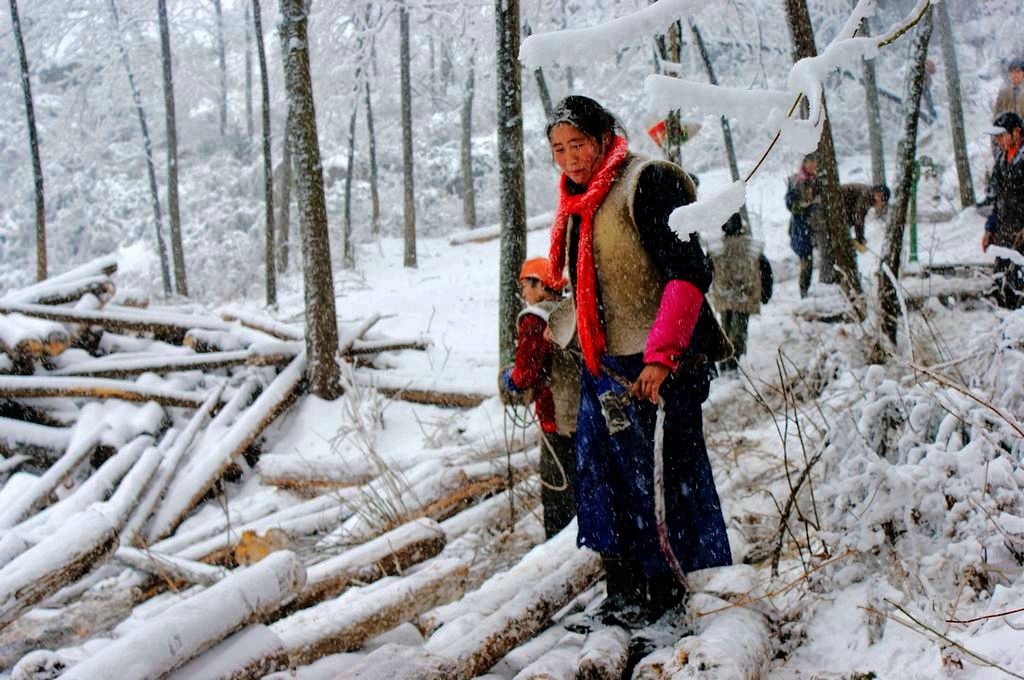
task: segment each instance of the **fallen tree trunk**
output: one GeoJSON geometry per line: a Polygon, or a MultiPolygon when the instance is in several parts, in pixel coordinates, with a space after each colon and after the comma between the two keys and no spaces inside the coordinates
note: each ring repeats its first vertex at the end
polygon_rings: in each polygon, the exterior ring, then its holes
{"type": "Polygon", "coordinates": [[[431,345],[430,341],[424,338],[411,338],[409,339],[396,339],[369,341],[357,341],[347,350],[340,355],[347,357],[376,354],[393,351],[410,350],[422,351],[428,349],[431,345]]]}
{"type": "Polygon", "coordinates": [[[465,392],[444,391],[426,388],[419,388],[409,385],[402,386],[381,384],[375,381],[365,381],[359,380],[359,384],[372,387],[385,396],[395,399],[414,403],[432,405],[448,408],[475,408],[494,395],[489,394],[465,392]]]}
{"type": "Polygon", "coordinates": [[[151,618],[135,622],[125,634],[67,671],[61,677],[65,680],[89,680],[107,675],[115,667],[120,680],[146,680],[166,674],[213,646],[238,629],[274,610],[300,590],[305,580],[305,569],[293,553],[283,552],[274,554],[253,567],[235,572],[212,587],[197,593],[151,618]]]}
{"type": "Polygon", "coordinates": [[[326,655],[359,648],[365,641],[397,626],[442,603],[457,599],[461,594],[461,582],[467,571],[467,566],[459,560],[442,560],[428,565],[411,575],[384,579],[366,587],[350,589],[339,597],[300,611],[271,625],[270,629],[285,642],[292,666],[308,664],[326,655]]]}
{"type": "Polygon", "coordinates": [[[49,376],[84,376],[114,378],[130,377],[148,373],[162,374],[189,371],[210,371],[245,365],[258,366],[281,366],[294,359],[296,353],[265,354],[248,349],[229,352],[217,352],[169,357],[121,357],[100,359],[79,363],[57,370],[49,372],[49,376]]]}
{"type": "Polygon", "coordinates": [[[153,402],[166,406],[189,408],[197,408],[202,405],[204,398],[193,393],[166,388],[152,387],[145,387],[129,382],[100,378],[51,377],[42,376],[0,376],[0,398],[30,398],[63,397],[105,399],[117,399],[134,402],[153,402]]]}
{"type": "Polygon", "coordinates": [[[270,454],[262,456],[257,466],[257,470],[264,485],[287,489],[308,496],[314,496],[334,490],[366,484],[374,478],[369,474],[353,471],[349,465],[342,464],[330,465],[320,460],[308,461],[299,456],[289,454],[270,454]]]}
{"type": "Polygon", "coordinates": [[[618,680],[622,678],[628,664],[630,635],[626,630],[613,626],[588,635],[578,659],[577,680],[618,680]]]}
{"type": "Polygon", "coordinates": [[[52,292],[54,288],[96,277],[108,277],[117,271],[117,254],[110,254],[95,259],[71,269],[66,272],[48,278],[21,289],[9,292],[0,299],[4,303],[26,303],[37,302],[52,292]]]}
{"type": "Polygon", "coordinates": [[[49,465],[58,459],[68,446],[71,434],[71,428],[46,426],[14,419],[0,417],[0,455],[8,458],[18,455],[27,455],[41,465],[49,465]]]}
{"type": "Polygon", "coordinates": [[[113,558],[122,564],[138,571],[159,577],[163,580],[210,586],[218,582],[230,573],[226,569],[169,555],[127,547],[121,547],[114,553],[113,558]]]}
{"type": "Polygon", "coordinates": [[[244,452],[262,433],[270,423],[290,405],[296,397],[305,372],[306,358],[304,353],[297,357],[273,381],[247,410],[243,412],[221,439],[208,450],[192,458],[188,468],[174,478],[167,491],[166,497],[154,516],[151,538],[159,539],[173,531],[189,512],[224,473],[236,457],[244,452]]]}
{"type": "Polygon", "coordinates": [[[257,624],[246,627],[176,670],[167,676],[167,680],[257,680],[270,673],[287,669],[289,665],[288,654],[283,642],[266,626],[257,624]]]}
{"type": "Polygon", "coordinates": [[[126,309],[114,311],[110,310],[99,311],[30,304],[2,303],[0,307],[0,313],[9,314],[15,313],[30,317],[66,323],[73,323],[99,327],[116,332],[125,331],[152,333],[157,337],[179,344],[190,329],[202,329],[226,331],[231,330],[231,326],[222,320],[211,317],[148,310],[140,311],[126,309]]]}
{"type": "Polygon", "coordinates": [[[243,326],[252,329],[257,330],[280,340],[291,341],[300,341],[304,339],[304,333],[264,315],[255,313],[232,306],[220,312],[220,317],[226,321],[239,323],[243,326]]]}
{"type": "Polygon", "coordinates": [[[67,584],[80,578],[106,557],[118,546],[118,535],[113,522],[100,512],[89,510],[74,516],[57,531],[35,546],[27,550],[0,570],[0,630],[9,625],[23,613],[67,584]]]}
{"type": "Polygon", "coordinates": [[[401,526],[367,543],[348,550],[341,554],[308,567],[306,586],[293,603],[288,604],[290,609],[302,609],[339,594],[351,585],[375,582],[386,576],[400,574],[409,567],[439,554],[445,545],[444,533],[437,523],[428,519],[419,519],[401,526]]]}
{"type": "Polygon", "coordinates": [[[46,357],[58,356],[66,350],[70,343],[70,337],[66,329],[59,323],[27,317],[16,314],[0,315],[0,351],[8,355],[15,363],[26,362],[46,357]]]}

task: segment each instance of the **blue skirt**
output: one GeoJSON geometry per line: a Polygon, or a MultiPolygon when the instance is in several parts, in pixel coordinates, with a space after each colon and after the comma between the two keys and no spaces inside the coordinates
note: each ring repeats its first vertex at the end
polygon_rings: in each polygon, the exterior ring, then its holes
{"type": "MultiPolygon", "coordinates": [[[[579,524],[578,546],[586,546],[606,556],[638,558],[647,577],[658,576],[671,570],[659,544],[655,515],[653,476],[653,439],[657,408],[648,402],[630,400],[621,407],[619,431],[610,434],[599,396],[610,391],[619,396],[628,391],[604,372],[596,377],[583,369],[581,381],[581,400],[577,428],[575,497],[579,524]]],[[[709,378],[706,368],[671,375],[660,388],[666,406],[664,441],[666,521],[670,543],[683,569],[687,572],[732,564],[726,528],[704,442],[701,404],[708,396],[709,378]]],[[[604,357],[604,366],[629,381],[635,381],[644,365],[641,354],[604,357]]]]}

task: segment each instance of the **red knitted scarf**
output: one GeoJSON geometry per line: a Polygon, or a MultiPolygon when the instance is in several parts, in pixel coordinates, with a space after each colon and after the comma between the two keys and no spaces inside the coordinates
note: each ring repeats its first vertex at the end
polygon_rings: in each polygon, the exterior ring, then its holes
{"type": "Polygon", "coordinates": [[[571,215],[579,215],[580,225],[576,271],[576,288],[575,292],[578,335],[587,369],[594,375],[599,374],[601,358],[606,348],[604,331],[599,318],[597,306],[597,286],[593,252],[593,217],[611,188],[619,167],[628,152],[628,143],[624,137],[616,136],[602,163],[588,183],[584,194],[570,195],[566,190],[567,175],[563,174],[559,182],[560,194],[559,203],[552,228],[549,258],[553,276],[560,278],[566,265],[566,233],[571,215]]]}

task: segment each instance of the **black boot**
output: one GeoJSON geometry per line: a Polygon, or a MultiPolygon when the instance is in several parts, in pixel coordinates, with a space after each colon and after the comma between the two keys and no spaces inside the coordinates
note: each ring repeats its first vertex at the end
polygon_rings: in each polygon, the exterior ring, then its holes
{"type": "Polygon", "coordinates": [[[611,557],[603,557],[606,576],[606,588],[607,596],[597,612],[597,618],[607,625],[614,625],[626,628],[636,628],[647,624],[646,613],[648,605],[646,583],[639,561],[631,558],[611,557]]]}
{"type": "Polygon", "coordinates": [[[671,609],[678,608],[682,614],[682,605],[686,596],[686,590],[673,573],[671,571],[647,578],[647,587],[649,598],[647,605],[647,614],[651,622],[656,621],[671,609]]]}

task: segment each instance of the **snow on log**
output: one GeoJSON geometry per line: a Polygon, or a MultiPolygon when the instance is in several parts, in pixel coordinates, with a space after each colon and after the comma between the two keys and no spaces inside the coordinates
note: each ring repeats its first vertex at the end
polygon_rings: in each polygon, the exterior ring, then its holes
{"type": "Polygon", "coordinates": [[[362,338],[362,336],[381,320],[382,314],[375,313],[359,323],[354,329],[346,332],[339,332],[339,355],[345,355],[351,348],[355,342],[362,338]]]}
{"type": "Polygon", "coordinates": [[[491,394],[442,390],[421,386],[417,386],[407,379],[403,378],[395,378],[378,374],[369,379],[364,375],[357,374],[355,378],[356,384],[367,387],[372,387],[385,396],[394,399],[415,403],[433,405],[448,408],[475,408],[494,395],[491,394]]]}
{"type": "Polygon", "coordinates": [[[417,338],[377,340],[371,341],[357,341],[347,350],[340,355],[345,356],[359,356],[393,351],[410,350],[422,351],[428,349],[431,345],[430,339],[422,337],[417,338]]]}
{"type": "Polygon", "coordinates": [[[515,485],[511,491],[512,499],[509,498],[510,493],[508,489],[496,494],[445,520],[440,525],[445,534],[446,540],[450,542],[471,531],[478,533],[494,531],[501,527],[508,527],[524,513],[530,510],[539,503],[540,485],[537,477],[531,477],[515,485]]]}
{"type": "Polygon", "coordinates": [[[374,478],[364,474],[354,474],[350,465],[338,460],[337,464],[323,460],[310,461],[301,456],[290,454],[266,454],[261,456],[257,464],[257,470],[264,485],[287,489],[307,496],[316,495],[333,490],[365,484],[374,478]]]}
{"type": "Polygon", "coordinates": [[[138,309],[145,309],[149,307],[151,301],[149,293],[142,289],[138,288],[117,288],[107,303],[106,307],[126,307],[138,309]]]}
{"type": "Polygon", "coordinates": [[[671,650],[665,648],[644,659],[637,668],[644,667],[643,675],[634,675],[639,678],[685,680],[713,677],[717,680],[748,680],[763,678],[773,657],[770,626],[765,616],[759,612],[740,606],[732,606],[729,602],[704,592],[698,592],[689,599],[688,608],[694,615],[695,633],[681,639],[671,650]]]}
{"type": "Polygon", "coordinates": [[[60,274],[48,278],[20,289],[9,292],[0,299],[3,303],[16,302],[35,302],[46,296],[55,287],[85,279],[97,277],[108,277],[117,271],[117,254],[109,254],[94,259],[60,274]]]}
{"type": "Polygon", "coordinates": [[[249,341],[230,331],[218,331],[199,329],[191,329],[184,336],[182,344],[198,353],[237,351],[245,349],[250,345],[249,341]]]}
{"type": "Polygon", "coordinates": [[[88,510],[74,516],[59,529],[44,540],[20,555],[0,570],[0,629],[4,628],[26,611],[62,587],[90,571],[96,563],[106,558],[118,545],[117,531],[111,519],[100,511],[88,510]]]}
{"type": "Polygon", "coordinates": [[[8,668],[32,650],[43,649],[56,649],[78,643],[98,633],[108,630],[129,616],[132,609],[132,600],[129,593],[117,592],[96,594],[88,593],[78,601],[58,610],[48,609],[37,609],[29,612],[0,632],[0,668],[8,668]]]}
{"type": "Polygon", "coordinates": [[[144,537],[143,529],[154,509],[162,499],[183,458],[194,440],[197,433],[205,424],[215,406],[219,403],[224,388],[222,384],[214,389],[201,407],[196,410],[189,422],[181,433],[167,434],[161,444],[161,450],[166,451],[155,473],[155,477],[144,493],[137,496],[138,501],[132,508],[126,521],[125,530],[126,542],[132,545],[140,545],[144,537]]]}
{"type": "Polygon", "coordinates": [[[581,636],[573,633],[563,633],[563,638],[556,647],[544,653],[538,658],[526,666],[514,676],[512,680],[576,680],[579,664],[579,657],[582,645],[581,636]]]}
{"type": "Polygon", "coordinates": [[[103,378],[89,378],[30,376],[0,376],[0,398],[27,398],[66,397],[104,399],[117,399],[134,402],[145,402],[152,401],[165,406],[189,408],[197,408],[203,403],[204,397],[191,392],[160,387],[145,387],[134,383],[103,378]]]}
{"type": "Polygon", "coordinates": [[[114,357],[104,358],[81,362],[47,373],[51,376],[83,376],[117,378],[136,376],[145,373],[165,374],[174,372],[219,370],[244,365],[267,366],[277,366],[285,364],[294,359],[296,353],[262,354],[248,349],[228,352],[213,352],[201,354],[176,356],[114,357]]]}
{"type": "Polygon", "coordinates": [[[453,677],[453,661],[427,652],[421,648],[389,643],[378,648],[363,658],[356,661],[355,665],[342,671],[340,675],[335,676],[333,680],[434,680],[453,677]]]}
{"type": "Polygon", "coordinates": [[[32,487],[19,495],[15,501],[0,513],[0,529],[7,529],[15,526],[23,521],[39,508],[45,505],[53,492],[95,449],[102,427],[102,422],[80,422],[73,430],[67,449],[57,462],[50,466],[43,475],[36,480],[32,487]]]}
{"type": "MultiPolygon", "coordinates": [[[[425,648],[429,651],[456,660],[458,672],[456,677],[469,679],[485,672],[511,650],[547,626],[552,617],[575,597],[595,582],[601,573],[601,560],[598,554],[586,549],[581,549],[552,573],[535,583],[521,583],[517,594],[484,619],[478,621],[454,640],[451,635],[442,635],[443,628],[426,642],[425,648]]],[[[575,535],[574,525],[570,534],[575,535]]]]}
{"type": "Polygon", "coordinates": [[[390,577],[365,587],[350,589],[340,596],[308,609],[301,610],[271,625],[271,629],[286,643],[292,665],[308,664],[325,655],[359,648],[365,641],[416,617],[423,612],[462,596],[461,582],[469,569],[461,560],[434,561],[411,574],[401,577],[390,577]]]}
{"type": "Polygon", "coordinates": [[[121,547],[114,553],[113,558],[127,567],[168,580],[200,585],[214,585],[230,573],[226,569],[169,555],[127,547],[121,547]]]}
{"type": "Polygon", "coordinates": [[[288,668],[288,654],[283,642],[264,625],[256,624],[242,629],[219,644],[193,659],[167,676],[167,680],[255,680],[267,674],[288,668]]]}
{"type": "Polygon", "coordinates": [[[124,477],[106,505],[108,514],[113,518],[120,534],[122,534],[132,512],[138,507],[139,499],[144,497],[156,475],[164,454],[164,446],[154,446],[147,449],[124,477]]]}
{"type": "Polygon", "coordinates": [[[432,520],[422,518],[403,525],[364,544],[348,550],[341,554],[308,567],[306,586],[290,607],[300,609],[337,595],[352,584],[366,584],[394,574],[399,574],[414,565],[439,554],[445,545],[445,535],[440,526],[432,520]]]}
{"type": "Polygon", "coordinates": [[[235,572],[215,585],[173,605],[164,611],[148,619],[137,621],[119,638],[70,669],[61,677],[65,680],[88,679],[105,676],[115,669],[120,680],[148,680],[168,673],[216,644],[247,623],[260,620],[266,613],[274,610],[300,590],[305,583],[305,570],[293,552],[280,552],[270,556],[255,566],[235,572]]]}
{"type": "MultiPolygon", "coordinates": [[[[482,243],[500,238],[501,225],[492,225],[490,226],[458,231],[449,236],[449,245],[460,245],[472,243],[482,243]]],[[[549,212],[527,218],[526,231],[532,231],[545,229],[551,226],[554,219],[554,212],[549,212]]]]}
{"type": "Polygon", "coordinates": [[[33,318],[18,314],[0,315],[0,350],[17,362],[55,356],[59,355],[65,351],[70,343],[70,337],[64,326],[56,322],[33,318]]]}
{"type": "Polygon", "coordinates": [[[231,305],[221,310],[220,317],[226,321],[239,323],[243,326],[252,329],[257,330],[280,340],[291,341],[300,341],[304,339],[303,331],[295,329],[288,325],[277,321],[267,316],[231,305]]]}
{"type": "Polygon", "coordinates": [[[622,628],[613,626],[601,629],[587,636],[578,658],[578,669],[577,679],[582,680],[617,680],[623,676],[628,663],[630,634],[622,628]]]}
{"type": "Polygon", "coordinates": [[[226,331],[231,329],[230,324],[213,317],[160,311],[123,309],[102,311],[30,304],[0,303],[0,313],[9,314],[16,313],[31,317],[66,323],[75,323],[90,326],[97,326],[108,330],[117,331],[148,332],[160,337],[180,341],[191,328],[226,331]]]}
{"type": "Polygon", "coordinates": [[[71,436],[71,428],[47,426],[14,419],[0,417],[0,455],[8,458],[21,454],[29,456],[36,461],[47,465],[57,460],[67,447],[71,436]]]}
{"type": "Polygon", "coordinates": [[[190,459],[188,467],[172,479],[163,503],[154,515],[151,536],[159,539],[173,531],[231,464],[235,457],[243,453],[259,437],[269,424],[291,404],[305,373],[306,357],[304,353],[294,359],[259,396],[256,400],[209,449],[199,452],[190,459]]]}

